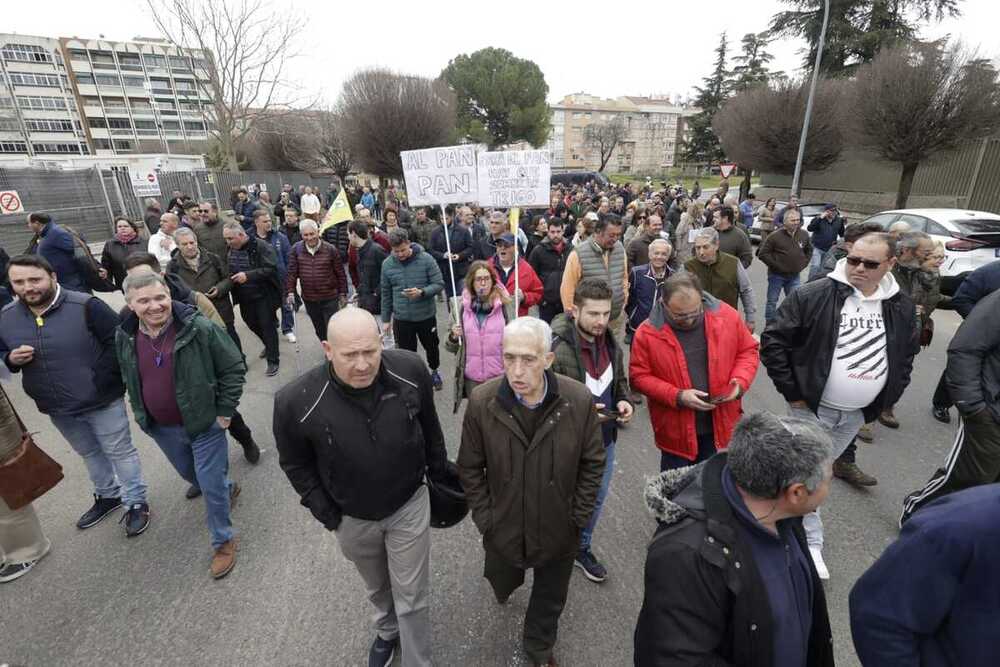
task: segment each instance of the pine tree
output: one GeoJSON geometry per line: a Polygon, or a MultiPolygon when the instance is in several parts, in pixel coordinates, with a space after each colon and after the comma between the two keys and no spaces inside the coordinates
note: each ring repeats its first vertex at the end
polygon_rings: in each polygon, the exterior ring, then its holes
{"type": "MultiPolygon", "coordinates": [[[[914,39],[921,23],[960,15],[959,0],[831,0],[829,23],[826,33],[820,71],[827,76],[851,76],[860,64],[871,62],[880,51],[914,39]]],[[[772,16],[770,30],[775,36],[800,37],[807,39],[809,47],[803,58],[803,68],[810,71],[815,60],[820,31],[822,27],[824,0],[782,0],[795,8],[772,16]]]]}
{"type": "Polygon", "coordinates": [[[703,80],[703,87],[696,87],[697,95],[694,104],[702,110],[688,120],[689,135],[683,150],[684,160],[691,162],[720,162],[724,156],[720,143],[711,126],[712,119],[729,93],[729,73],[726,67],[728,44],[727,34],[723,32],[715,52],[716,58],[712,74],[703,80]]]}
{"type": "Polygon", "coordinates": [[[733,79],[732,88],[734,92],[740,92],[761,84],[767,83],[771,75],[768,69],[768,63],[773,60],[773,56],[765,50],[770,42],[765,33],[758,34],[748,33],[741,40],[742,52],[733,59],[738,64],[732,69],[733,79]]]}

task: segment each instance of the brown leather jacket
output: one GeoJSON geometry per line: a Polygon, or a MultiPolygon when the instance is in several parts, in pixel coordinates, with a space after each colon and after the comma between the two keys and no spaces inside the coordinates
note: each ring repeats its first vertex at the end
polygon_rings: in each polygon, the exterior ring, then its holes
{"type": "Polygon", "coordinates": [[[529,568],[572,556],[578,550],[580,533],[591,517],[605,466],[605,450],[591,392],[584,384],[547,370],[548,393],[544,402],[538,409],[542,412],[535,434],[524,434],[512,413],[517,399],[505,376],[488,381],[473,390],[467,406],[457,463],[474,522],[490,546],[516,567],[529,568]]]}

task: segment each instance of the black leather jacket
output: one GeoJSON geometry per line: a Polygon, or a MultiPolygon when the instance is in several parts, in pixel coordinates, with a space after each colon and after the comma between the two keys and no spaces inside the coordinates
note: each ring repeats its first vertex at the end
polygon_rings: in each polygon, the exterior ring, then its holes
{"type": "Polygon", "coordinates": [[[949,392],[958,410],[965,416],[972,415],[984,408],[989,410],[996,421],[1000,422],[1000,289],[979,301],[959,328],[949,344],[946,376],[949,392]]]}
{"type": "MultiPolygon", "coordinates": [[[[853,290],[851,286],[828,278],[807,283],[795,291],[782,302],[775,318],[761,335],[760,358],[776,388],[788,402],[803,400],[814,413],[817,409],[827,382],[839,331],[839,319],[844,303],[853,290]]],[[[888,371],[886,385],[873,402],[863,410],[867,421],[873,421],[884,408],[894,405],[910,382],[913,358],[919,349],[919,334],[916,324],[914,304],[906,294],[899,292],[882,302],[883,318],[886,330],[888,371]]]]}

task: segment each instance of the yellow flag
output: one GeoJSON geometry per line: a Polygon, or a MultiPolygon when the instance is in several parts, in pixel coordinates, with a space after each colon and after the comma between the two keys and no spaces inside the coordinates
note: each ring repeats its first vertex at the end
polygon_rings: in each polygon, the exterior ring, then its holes
{"type": "Polygon", "coordinates": [[[509,210],[509,224],[511,232],[516,239],[518,235],[520,214],[519,209],[515,207],[509,210]]]}
{"type": "Polygon", "coordinates": [[[345,189],[341,188],[340,192],[331,205],[324,219],[319,231],[321,234],[330,227],[340,222],[352,220],[353,216],[349,201],[347,198],[345,189]]]}

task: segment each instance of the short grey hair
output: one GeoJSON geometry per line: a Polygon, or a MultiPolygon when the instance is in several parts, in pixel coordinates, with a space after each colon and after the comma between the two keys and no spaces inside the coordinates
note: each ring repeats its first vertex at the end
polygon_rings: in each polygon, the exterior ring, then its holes
{"type": "Polygon", "coordinates": [[[237,231],[246,236],[246,231],[243,227],[241,223],[237,221],[230,221],[224,224],[223,230],[229,229],[227,230],[237,231]]]}
{"type": "Polygon", "coordinates": [[[710,244],[718,245],[720,242],[718,231],[713,227],[704,227],[699,229],[698,229],[695,235],[695,241],[702,239],[707,240],[710,244]]]}
{"type": "Polygon", "coordinates": [[[191,228],[187,227],[181,227],[176,230],[174,236],[175,240],[179,240],[180,238],[189,236],[197,240],[197,237],[195,233],[191,228]]]}
{"type": "Polygon", "coordinates": [[[727,462],[737,484],[753,496],[764,499],[775,499],[792,484],[802,483],[810,493],[815,492],[824,480],[826,464],[833,458],[833,443],[828,431],[816,421],[790,416],[780,416],[767,412],[757,412],[743,417],[737,424],[732,434],[728,449],[727,462]]]}
{"type": "Polygon", "coordinates": [[[169,287],[165,279],[161,274],[153,272],[141,272],[127,275],[123,282],[122,288],[127,302],[130,300],[129,292],[156,284],[162,285],[169,294],[169,287]]]}
{"type": "Polygon", "coordinates": [[[508,336],[527,334],[533,337],[540,347],[543,353],[548,352],[552,346],[552,331],[549,324],[538,318],[527,316],[523,316],[515,319],[505,326],[502,339],[506,340],[508,336]]]}
{"type": "Polygon", "coordinates": [[[926,233],[918,231],[908,231],[901,234],[896,244],[896,255],[901,256],[905,250],[912,252],[917,250],[922,242],[930,241],[931,237],[926,233]]]}
{"type": "Polygon", "coordinates": [[[409,235],[406,229],[397,227],[391,230],[388,235],[389,243],[390,247],[395,248],[410,240],[409,235]]]}
{"type": "Polygon", "coordinates": [[[654,246],[658,245],[665,245],[670,253],[673,249],[672,244],[667,240],[662,238],[658,238],[653,240],[649,245],[650,252],[654,246]]]}
{"type": "Polygon", "coordinates": [[[500,222],[508,216],[503,211],[497,210],[492,210],[489,217],[491,222],[496,221],[500,222]]]}
{"type": "Polygon", "coordinates": [[[735,195],[731,195],[731,194],[726,196],[723,201],[723,205],[732,207],[738,205],[738,199],[735,195]]]}
{"type": "Polygon", "coordinates": [[[907,232],[909,232],[912,228],[908,222],[904,221],[898,221],[889,226],[887,230],[888,233],[897,233],[901,234],[907,232]]]}
{"type": "Polygon", "coordinates": [[[316,221],[307,218],[299,223],[299,227],[300,231],[308,229],[311,229],[315,231],[319,231],[319,227],[316,221]]]}
{"type": "Polygon", "coordinates": [[[169,212],[161,214],[160,219],[161,227],[163,222],[168,221],[172,221],[179,225],[180,223],[180,219],[175,213],[169,212]]]}

